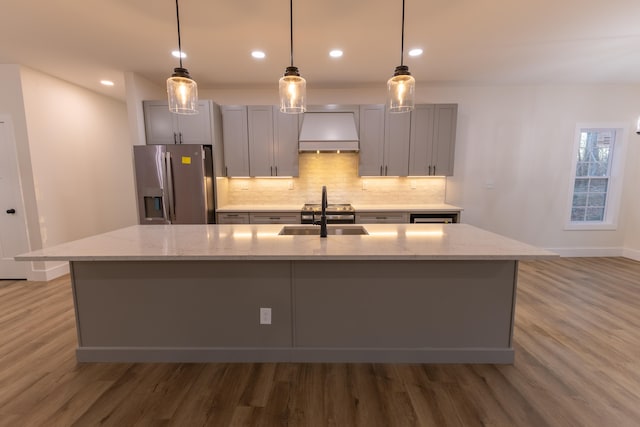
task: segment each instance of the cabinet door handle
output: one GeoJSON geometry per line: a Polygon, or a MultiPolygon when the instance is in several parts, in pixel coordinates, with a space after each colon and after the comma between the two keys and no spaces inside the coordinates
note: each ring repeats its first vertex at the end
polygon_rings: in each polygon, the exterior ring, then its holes
{"type": "Polygon", "coordinates": [[[174,137],[174,144],[177,144],[177,135],[174,131],[173,135],[174,137]]]}
{"type": "Polygon", "coordinates": [[[380,169],[380,176],[384,175],[383,174],[383,167],[381,164],[380,169]]]}
{"type": "Polygon", "coordinates": [[[225,166],[225,176],[228,176],[228,168],[229,167],[225,166]]]}
{"type": "Polygon", "coordinates": [[[428,175],[431,175],[431,170],[432,166],[430,164],[428,167],[428,175]]]}
{"type": "Polygon", "coordinates": [[[270,166],[270,175],[273,176],[273,166],[270,166]]]}
{"type": "Polygon", "coordinates": [[[15,214],[16,212],[16,210],[12,208],[13,209],[10,209],[6,210],[6,213],[9,214],[15,214]]]}
{"type": "Polygon", "coordinates": [[[433,165],[433,175],[436,175],[436,165],[433,165]]]}
{"type": "Polygon", "coordinates": [[[181,145],[183,143],[183,139],[181,131],[179,134],[179,139],[181,145]]]}
{"type": "Polygon", "coordinates": [[[387,176],[388,174],[388,166],[385,166],[385,171],[384,175],[387,176]]]}
{"type": "Polygon", "coordinates": [[[278,173],[277,166],[275,166],[275,176],[278,176],[278,173]]]}

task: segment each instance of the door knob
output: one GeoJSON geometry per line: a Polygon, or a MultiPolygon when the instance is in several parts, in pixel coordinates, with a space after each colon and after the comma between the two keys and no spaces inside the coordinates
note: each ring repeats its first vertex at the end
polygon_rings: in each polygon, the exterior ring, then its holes
{"type": "Polygon", "coordinates": [[[15,209],[9,209],[5,212],[8,214],[14,214],[16,213],[15,209]]]}

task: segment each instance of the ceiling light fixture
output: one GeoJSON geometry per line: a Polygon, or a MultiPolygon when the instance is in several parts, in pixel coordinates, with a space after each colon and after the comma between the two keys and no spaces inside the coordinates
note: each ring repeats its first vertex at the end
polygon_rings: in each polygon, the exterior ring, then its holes
{"type": "Polygon", "coordinates": [[[402,25],[401,48],[401,65],[396,67],[394,74],[387,82],[388,90],[388,111],[394,113],[410,111],[414,109],[415,81],[408,69],[403,63],[404,49],[404,36],[405,14],[405,0],[402,0],[402,25]]]}
{"type": "Polygon", "coordinates": [[[258,59],[262,59],[266,57],[266,56],[265,52],[256,50],[251,52],[252,57],[258,59]]]}
{"type": "Polygon", "coordinates": [[[343,51],[338,49],[334,49],[329,52],[329,55],[334,58],[338,58],[343,56],[343,51]]]}
{"type": "Polygon", "coordinates": [[[415,49],[411,49],[408,53],[410,57],[411,56],[413,57],[422,55],[423,51],[423,49],[419,48],[413,48],[415,49]]]}
{"type": "Polygon", "coordinates": [[[306,112],[306,83],[305,79],[301,77],[298,68],[293,65],[293,12],[292,8],[293,0],[290,0],[290,55],[291,65],[287,67],[283,77],[280,78],[279,83],[280,107],[280,111],[284,113],[295,114],[306,112]]]}
{"type": "Polygon", "coordinates": [[[171,77],[167,79],[167,88],[169,107],[170,111],[176,114],[180,114],[189,115],[198,113],[197,108],[198,98],[196,82],[191,77],[187,69],[183,68],[182,61],[183,56],[181,46],[179,11],[178,0],[176,0],[176,16],[177,22],[178,44],[179,68],[174,68],[174,72],[171,77]]]}
{"type": "Polygon", "coordinates": [[[176,58],[185,58],[187,57],[186,53],[182,52],[178,50],[175,50],[171,52],[172,56],[176,58]]]}
{"type": "Polygon", "coordinates": [[[114,82],[109,80],[101,80],[100,83],[105,86],[114,86],[114,82]]]}

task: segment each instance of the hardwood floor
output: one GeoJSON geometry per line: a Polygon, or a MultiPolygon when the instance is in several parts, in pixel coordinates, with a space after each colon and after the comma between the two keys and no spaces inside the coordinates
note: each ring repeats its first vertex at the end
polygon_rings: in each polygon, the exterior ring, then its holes
{"type": "Polygon", "coordinates": [[[566,258],[520,264],[514,339],[517,359],[512,365],[283,364],[77,364],[75,360],[76,333],[69,277],[64,277],[48,283],[0,281],[0,426],[149,426],[164,425],[187,426],[477,426],[640,426],[640,263],[621,258],[566,258]]]}

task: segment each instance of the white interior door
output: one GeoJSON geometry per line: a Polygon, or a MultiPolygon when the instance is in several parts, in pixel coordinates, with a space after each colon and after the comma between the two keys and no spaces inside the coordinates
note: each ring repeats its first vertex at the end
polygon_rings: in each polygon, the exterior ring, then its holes
{"type": "Polygon", "coordinates": [[[14,256],[29,251],[29,245],[18,171],[15,142],[10,122],[0,116],[0,279],[22,279],[26,278],[28,263],[24,262],[17,262],[13,260],[14,256]]]}

